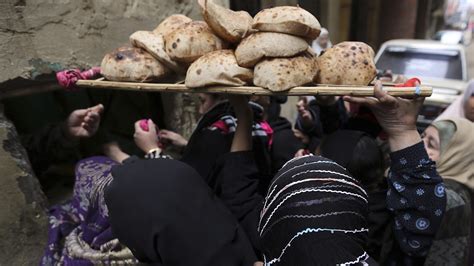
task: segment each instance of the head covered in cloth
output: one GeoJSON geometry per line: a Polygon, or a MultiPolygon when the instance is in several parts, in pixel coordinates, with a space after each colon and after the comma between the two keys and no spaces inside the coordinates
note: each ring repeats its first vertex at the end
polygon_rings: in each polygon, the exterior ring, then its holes
{"type": "Polygon", "coordinates": [[[253,249],[247,237],[236,220],[223,204],[212,192],[201,176],[191,167],[180,161],[168,159],[156,159],[152,160],[139,160],[115,167],[112,171],[114,181],[106,188],[105,199],[110,214],[109,219],[113,232],[122,243],[128,247],[139,261],[156,265],[199,265],[203,266],[214,265],[252,265],[257,259],[253,249]]]}
{"type": "Polygon", "coordinates": [[[437,171],[443,178],[452,179],[465,185],[474,190],[474,137],[473,133],[474,129],[474,123],[466,119],[459,118],[435,121],[431,126],[435,127],[438,130],[440,146],[440,157],[437,161],[437,171]]]}
{"type": "Polygon", "coordinates": [[[378,188],[381,184],[385,184],[384,172],[385,168],[384,156],[375,139],[365,132],[352,130],[338,130],[331,134],[324,137],[319,148],[321,156],[328,158],[336,162],[343,167],[347,169],[350,174],[360,182],[369,194],[378,188]]]}
{"type": "Polygon", "coordinates": [[[348,265],[362,263],[372,260],[364,250],[368,232],[366,219],[368,210],[368,196],[357,180],[350,175],[345,168],[324,157],[310,155],[290,160],[281,168],[271,183],[261,212],[258,230],[261,240],[265,265],[329,265],[344,264],[348,265]]]}

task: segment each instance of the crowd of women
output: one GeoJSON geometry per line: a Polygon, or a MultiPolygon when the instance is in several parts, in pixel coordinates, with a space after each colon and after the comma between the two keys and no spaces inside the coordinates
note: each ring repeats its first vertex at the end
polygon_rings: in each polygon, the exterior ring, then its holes
{"type": "MultiPolygon", "coordinates": [[[[92,265],[99,264],[134,265],[140,263],[159,265],[456,265],[473,265],[474,246],[471,238],[474,188],[474,81],[471,81],[464,94],[420,135],[416,123],[424,98],[403,99],[387,95],[379,81],[374,85],[375,97],[301,97],[297,107],[299,113],[295,126],[279,115],[279,105],[286,100],[279,97],[254,97],[201,94],[200,119],[189,141],[171,130],[158,130],[152,120],[135,123],[135,143],[146,155],[142,158],[125,153],[116,142],[104,146],[104,156],[85,158],[77,163],[74,191],[71,200],[50,209],[50,226],[48,243],[41,265],[92,265]],[[177,147],[181,154],[172,158],[167,153],[167,147],[177,147]]],[[[76,114],[71,120],[70,135],[86,137],[95,133],[102,105],[76,114]]]]}

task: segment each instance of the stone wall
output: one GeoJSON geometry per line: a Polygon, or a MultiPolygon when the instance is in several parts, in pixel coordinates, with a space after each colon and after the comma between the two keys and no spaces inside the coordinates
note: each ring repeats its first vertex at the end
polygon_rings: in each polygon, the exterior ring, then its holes
{"type": "Polygon", "coordinates": [[[45,246],[47,231],[46,200],[40,188],[38,181],[33,173],[28,160],[25,149],[21,146],[14,126],[0,113],[0,237],[0,265],[37,265],[45,246]]]}

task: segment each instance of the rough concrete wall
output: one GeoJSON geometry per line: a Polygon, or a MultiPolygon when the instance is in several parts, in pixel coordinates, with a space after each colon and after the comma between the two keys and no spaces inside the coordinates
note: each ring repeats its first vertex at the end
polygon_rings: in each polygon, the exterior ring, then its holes
{"type": "Polygon", "coordinates": [[[151,30],[166,16],[176,13],[185,14],[195,19],[200,19],[199,11],[194,0],[171,1],[167,0],[1,0],[0,5],[0,82],[21,76],[29,78],[41,74],[64,68],[75,67],[84,67],[98,65],[106,52],[128,42],[129,35],[137,30],[151,30]]]}
{"type": "Polygon", "coordinates": [[[0,113],[0,218],[0,265],[37,265],[40,257],[44,249],[47,233],[46,200],[36,178],[33,173],[26,155],[26,152],[20,143],[14,126],[0,113]]]}

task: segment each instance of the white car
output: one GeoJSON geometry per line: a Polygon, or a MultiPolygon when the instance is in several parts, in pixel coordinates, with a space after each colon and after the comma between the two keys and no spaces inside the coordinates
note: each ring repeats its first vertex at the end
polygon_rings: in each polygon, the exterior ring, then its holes
{"type": "Polygon", "coordinates": [[[450,44],[462,44],[466,45],[466,46],[470,44],[472,36],[472,33],[470,29],[464,31],[456,30],[443,30],[439,31],[433,36],[433,40],[440,41],[441,43],[450,44]]]}
{"type": "Polygon", "coordinates": [[[406,76],[407,78],[416,77],[420,79],[423,85],[433,86],[433,95],[427,98],[419,118],[420,125],[425,126],[430,123],[463,92],[467,85],[468,79],[466,57],[465,51],[463,46],[458,44],[444,44],[438,41],[422,40],[400,39],[385,42],[381,47],[375,58],[376,65],[378,70],[386,70],[390,69],[392,73],[406,76]]]}

